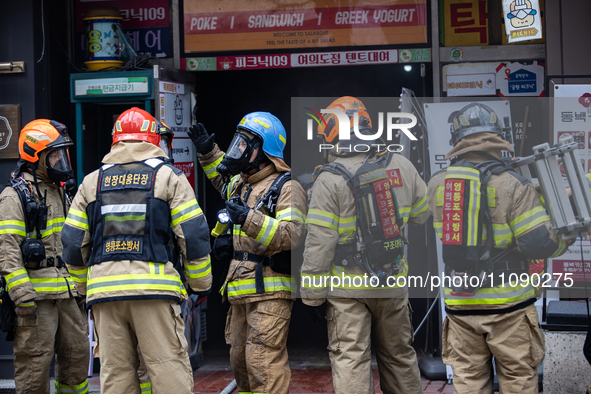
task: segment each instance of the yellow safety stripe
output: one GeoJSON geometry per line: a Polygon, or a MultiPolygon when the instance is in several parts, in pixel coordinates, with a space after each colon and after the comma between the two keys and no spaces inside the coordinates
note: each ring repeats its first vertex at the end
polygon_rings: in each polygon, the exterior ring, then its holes
{"type": "Polygon", "coordinates": [[[26,283],[30,283],[30,279],[28,273],[26,269],[22,268],[15,271],[5,276],[5,279],[7,283],[7,290],[10,290],[16,286],[26,283]]]}
{"type": "Polygon", "coordinates": [[[131,275],[115,275],[96,278],[89,278],[88,285],[87,295],[90,296],[97,294],[122,291],[151,290],[178,292],[184,295],[186,291],[179,277],[174,275],[133,274],[131,275]]]}
{"type": "Polygon", "coordinates": [[[561,255],[565,253],[568,248],[568,244],[565,242],[564,241],[561,236],[558,236],[559,242],[558,248],[557,249],[550,258],[553,258],[561,255]]]}
{"type": "Polygon", "coordinates": [[[211,257],[208,257],[207,261],[196,265],[185,265],[185,271],[188,277],[188,278],[195,279],[203,277],[207,275],[211,272],[211,257]]]}
{"type": "MultiPolygon", "coordinates": [[[[63,226],[66,221],[66,218],[57,218],[47,222],[46,229],[41,232],[41,237],[44,238],[54,233],[58,233],[62,231],[63,226]]],[[[36,227],[33,232],[27,233],[28,237],[32,238],[37,239],[36,227]]]]}
{"type": "Polygon", "coordinates": [[[26,227],[24,222],[15,220],[5,220],[0,222],[0,234],[13,234],[22,236],[26,238],[26,227]]]}
{"type": "Polygon", "coordinates": [[[110,221],[120,221],[118,222],[127,221],[141,221],[145,220],[145,214],[141,214],[143,215],[127,215],[123,216],[109,215],[105,216],[105,222],[110,221]]]}
{"type": "Polygon", "coordinates": [[[469,186],[472,193],[469,193],[468,210],[466,213],[468,217],[467,224],[467,246],[474,246],[478,245],[479,241],[478,234],[478,225],[479,223],[478,218],[478,214],[480,211],[481,198],[480,185],[480,180],[479,175],[476,180],[470,180],[469,186]]]}
{"type": "Polygon", "coordinates": [[[266,246],[270,244],[276,232],[279,225],[279,221],[275,219],[268,216],[265,216],[261,229],[255,238],[256,241],[266,246]]]}
{"type": "Polygon", "coordinates": [[[71,386],[55,381],[55,394],[85,394],[89,392],[88,383],[86,379],[80,384],[75,386],[71,386]]]}
{"type": "Polygon", "coordinates": [[[425,194],[423,198],[417,203],[412,205],[410,213],[410,218],[415,217],[421,214],[426,211],[428,207],[427,198],[427,192],[425,188],[425,194]]]}
{"type": "Polygon", "coordinates": [[[16,306],[23,308],[32,307],[35,305],[35,302],[33,301],[26,303],[20,303],[16,306]]]}
{"type": "Polygon", "coordinates": [[[330,278],[331,274],[332,273],[328,272],[324,274],[313,275],[301,273],[301,280],[300,287],[308,289],[321,289],[327,287],[327,280],[330,284],[330,278]]]}
{"type": "Polygon", "coordinates": [[[314,224],[320,226],[329,228],[337,231],[338,229],[339,218],[335,215],[329,212],[324,211],[319,209],[309,209],[305,224],[314,224]]]}
{"type": "Polygon", "coordinates": [[[443,222],[435,222],[434,220],[433,225],[433,227],[440,239],[442,239],[443,227],[443,222]]]}
{"type": "Polygon", "coordinates": [[[226,192],[226,196],[228,200],[230,198],[230,194],[233,189],[234,184],[240,179],[240,175],[237,175],[232,178],[231,179],[229,183],[226,192]]]}
{"type": "Polygon", "coordinates": [[[71,282],[70,278],[57,277],[55,278],[29,278],[36,292],[42,293],[51,292],[61,292],[75,289],[75,285],[71,282]]]}
{"type": "MultiPolygon", "coordinates": [[[[255,278],[235,281],[227,282],[228,296],[230,297],[251,294],[256,294],[256,289],[255,278]]],[[[264,277],[264,282],[265,292],[284,291],[292,292],[292,281],[291,277],[285,277],[281,276],[279,277],[264,277]]]]}
{"type": "Polygon", "coordinates": [[[290,221],[294,220],[303,223],[305,223],[306,217],[300,210],[294,207],[292,207],[277,212],[275,216],[277,220],[284,221],[290,221]]]}
{"type": "Polygon", "coordinates": [[[160,269],[162,268],[162,264],[159,263],[149,262],[149,266],[150,274],[153,275],[160,275],[164,273],[164,270],[160,269]]]}
{"type": "Polygon", "coordinates": [[[322,227],[331,228],[347,238],[348,234],[356,231],[356,215],[346,218],[340,218],[336,215],[329,212],[317,209],[310,209],[306,218],[305,224],[314,224],[322,227]]]}
{"type": "MultiPolygon", "coordinates": [[[[492,223],[493,229],[494,248],[505,249],[510,246],[513,239],[513,232],[508,224],[498,224],[492,223]]],[[[483,224],[482,240],[485,241],[487,240],[487,234],[486,229],[483,224]]]]}
{"type": "Polygon", "coordinates": [[[222,156],[212,163],[206,166],[203,166],[203,169],[208,179],[211,179],[217,176],[219,176],[219,174],[217,171],[217,167],[224,157],[224,155],[222,155],[222,156]]]}
{"type": "Polygon", "coordinates": [[[483,304],[494,305],[505,304],[511,302],[529,298],[535,295],[535,289],[530,285],[523,286],[515,282],[510,283],[508,282],[502,286],[493,288],[489,288],[479,289],[474,296],[455,296],[451,295],[452,290],[448,288],[444,288],[445,302],[448,305],[474,305],[483,304]]]}
{"type": "Polygon", "coordinates": [[[233,235],[237,235],[241,236],[248,237],[248,236],[245,232],[241,231],[241,226],[239,225],[234,224],[233,226],[232,233],[233,235]]]}
{"type": "Polygon", "coordinates": [[[542,206],[538,206],[523,214],[519,216],[509,223],[516,238],[520,236],[531,229],[544,222],[550,220],[546,212],[542,206]]]}
{"type": "Polygon", "coordinates": [[[437,207],[441,207],[443,206],[444,198],[444,186],[438,186],[436,190],[436,205],[437,207]]]}
{"type": "Polygon", "coordinates": [[[463,179],[473,181],[480,181],[480,171],[477,169],[466,167],[459,167],[451,166],[447,168],[445,179],[463,179]]]}
{"type": "Polygon", "coordinates": [[[83,229],[89,231],[88,217],[86,213],[75,209],[70,208],[67,219],[65,221],[66,224],[83,229]]]}
{"type": "Polygon", "coordinates": [[[487,203],[489,207],[496,207],[496,188],[494,187],[487,187],[487,203]]]}
{"type": "Polygon", "coordinates": [[[174,226],[180,222],[183,222],[200,214],[202,214],[202,211],[198,204],[196,199],[193,199],[188,202],[181,205],[171,210],[171,215],[172,221],[171,225],[174,226]]]}
{"type": "Polygon", "coordinates": [[[148,383],[140,383],[141,394],[151,394],[152,392],[152,386],[151,382],[146,382],[148,383]]]}
{"type": "Polygon", "coordinates": [[[68,271],[72,280],[77,283],[84,284],[86,284],[87,280],[88,269],[89,268],[85,267],[79,269],[75,269],[71,266],[68,266],[68,271]]]}

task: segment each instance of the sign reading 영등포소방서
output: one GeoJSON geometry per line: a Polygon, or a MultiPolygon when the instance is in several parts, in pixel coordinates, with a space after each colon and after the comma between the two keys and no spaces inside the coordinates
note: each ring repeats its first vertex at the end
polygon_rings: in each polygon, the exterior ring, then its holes
{"type": "Polygon", "coordinates": [[[333,2],[326,0],[318,0],[312,3],[284,4],[269,0],[256,0],[247,2],[240,0],[214,0],[206,2],[195,0],[184,0],[184,52],[204,52],[267,49],[314,48],[344,46],[427,43],[427,7],[426,0],[368,0],[361,7],[355,0],[347,0],[340,2],[337,8],[333,2]]]}
{"type": "Polygon", "coordinates": [[[19,133],[21,129],[20,120],[20,105],[16,104],[17,105],[0,105],[0,159],[14,159],[19,158],[18,141],[19,133]]]}

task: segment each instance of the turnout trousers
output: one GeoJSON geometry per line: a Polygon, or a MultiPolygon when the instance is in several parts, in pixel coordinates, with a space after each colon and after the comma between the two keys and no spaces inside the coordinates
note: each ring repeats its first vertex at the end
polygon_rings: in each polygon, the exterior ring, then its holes
{"type": "Polygon", "coordinates": [[[74,298],[59,299],[36,301],[37,309],[37,317],[17,317],[17,326],[13,345],[16,393],[21,394],[48,394],[50,390],[50,365],[55,352],[56,357],[55,372],[55,390],[57,394],[66,393],[83,394],[88,392],[87,379],[90,349],[87,334],[87,325],[86,317],[78,306],[74,298]]]}
{"type": "Polygon", "coordinates": [[[95,324],[101,364],[101,394],[142,393],[137,371],[140,363],[137,350],[139,346],[155,394],[177,393],[182,394],[193,394],[193,377],[189,359],[180,306],[176,301],[155,299],[149,300],[114,301],[92,305],[92,313],[95,324]]]}
{"type": "Polygon", "coordinates": [[[507,314],[480,315],[470,315],[464,316],[448,314],[444,323],[442,342],[443,362],[453,367],[454,394],[493,394],[493,369],[492,360],[494,356],[500,392],[504,394],[538,394],[538,378],[537,369],[544,357],[545,348],[544,335],[539,325],[537,312],[534,305],[507,314]]]}
{"type": "Polygon", "coordinates": [[[226,342],[231,345],[230,354],[230,359],[237,385],[239,394],[288,394],[291,372],[289,367],[286,343],[293,304],[293,300],[287,299],[271,299],[243,304],[232,304],[228,312],[226,324],[226,342]]]}
{"type": "Polygon", "coordinates": [[[414,340],[411,315],[412,311],[407,297],[402,298],[370,298],[358,299],[328,298],[326,313],[329,345],[328,349],[331,362],[334,389],[336,394],[371,394],[375,393],[371,361],[371,347],[373,341],[380,378],[380,387],[384,394],[422,394],[422,387],[416,354],[411,345],[414,340]]]}

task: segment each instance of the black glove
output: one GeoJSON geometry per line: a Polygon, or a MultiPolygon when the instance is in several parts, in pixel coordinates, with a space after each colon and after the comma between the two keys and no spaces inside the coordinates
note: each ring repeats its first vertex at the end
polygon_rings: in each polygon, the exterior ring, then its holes
{"type": "Polygon", "coordinates": [[[243,200],[239,198],[233,198],[226,202],[226,207],[230,220],[234,224],[239,225],[243,225],[245,222],[248,214],[251,208],[247,206],[243,200]]]}
{"type": "Polygon", "coordinates": [[[325,317],[324,304],[322,304],[318,306],[306,306],[308,307],[308,311],[310,316],[313,321],[321,321],[325,319],[325,317]]]}
{"type": "Polygon", "coordinates": [[[214,142],[215,134],[209,135],[202,123],[198,123],[197,125],[190,126],[189,129],[188,134],[195,146],[198,153],[204,155],[210,152],[214,149],[214,142]]]}

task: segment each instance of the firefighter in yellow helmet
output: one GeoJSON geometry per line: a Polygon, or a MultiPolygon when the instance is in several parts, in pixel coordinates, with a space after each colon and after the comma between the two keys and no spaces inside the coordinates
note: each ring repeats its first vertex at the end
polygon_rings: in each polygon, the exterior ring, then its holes
{"type": "MultiPolygon", "coordinates": [[[[397,287],[396,279],[407,275],[409,266],[403,253],[402,230],[407,224],[420,225],[428,218],[426,199],[426,185],[410,161],[403,157],[376,148],[364,153],[355,152],[354,143],[368,142],[354,137],[354,130],[366,135],[372,135],[372,124],[364,104],[354,97],[346,96],[334,101],[327,109],[339,110],[348,115],[350,122],[351,140],[339,140],[328,157],[328,162],[316,174],[306,223],[308,228],[302,270],[301,293],[304,304],[308,305],[313,319],[318,320],[324,317],[321,306],[325,304],[330,356],[335,394],[370,394],[375,392],[371,365],[371,349],[374,344],[379,371],[381,388],[384,393],[423,393],[416,354],[412,346],[413,332],[407,286],[397,287]],[[368,232],[367,222],[373,230],[368,232]]],[[[339,133],[338,115],[330,114],[323,117],[317,130],[325,142],[333,143],[339,133]]]]}
{"type": "Polygon", "coordinates": [[[538,393],[537,369],[544,356],[544,337],[534,305],[536,290],[529,281],[508,282],[511,275],[540,274],[544,267],[543,259],[557,256],[565,252],[567,245],[550,226],[550,221],[532,184],[500,162],[502,151],[513,152],[508,133],[502,126],[495,112],[485,104],[473,103],[450,115],[452,150],[446,154],[446,159],[451,159],[451,165],[433,176],[428,186],[428,201],[434,227],[443,244],[443,257],[446,275],[459,280],[446,282],[444,291],[447,316],[443,328],[443,362],[453,367],[454,392],[460,394],[493,393],[493,355],[501,393],[538,393]],[[480,286],[474,286],[478,281],[469,281],[472,277],[485,278],[480,286]]]}
{"type": "Polygon", "coordinates": [[[149,113],[135,107],[121,113],[113,128],[113,144],[100,169],[86,176],[74,200],[62,233],[65,259],[79,292],[86,295],[95,325],[101,363],[101,392],[105,394],[142,392],[136,371],[139,365],[138,344],[155,392],[189,394],[193,392],[193,379],[181,315],[180,302],[187,298],[187,292],[173,264],[169,240],[175,235],[183,252],[184,272],[190,287],[199,294],[209,293],[211,286],[210,244],[207,224],[189,183],[184,174],[166,162],[167,156],[159,147],[161,137],[157,129],[157,122],[149,113]]]}
{"type": "Polygon", "coordinates": [[[17,168],[11,175],[11,187],[6,187],[0,196],[0,272],[4,277],[9,295],[16,306],[16,331],[7,333],[9,338],[14,336],[14,360],[16,393],[48,393],[50,389],[50,365],[55,352],[56,358],[55,393],[87,393],[88,389],[86,377],[88,368],[89,354],[86,317],[75,300],[78,294],[64,263],[66,257],[63,253],[60,235],[69,206],[69,194],[75,185],[67,148],[73,145],[65,125],[52,120],[38,119],[27,124],[21,131],[18,145],[20,156],[17,168]]]}
{"type": "MultiPolygon", "coordinates": [[[[290,177],[290,168],[282,158],[286,142],[286,131],[278,118],[267,112],[253,112],[244,116],[239,123],[233,139],[225,154],[214,142],[214,135],[209,135],[201,124],[192,127],[190,134],[197,149],[200,163],[206,175],[226,200],[226,214],[231,222],[228,226],[229,243],[233,244],[233,253],[225,283],[222,290],[224,299],[228,299],[231,305],[226,322],[226,342],[231,345],[230,360],[240,393],[260,393],[285,394],[289,392],[290,372],[286,344],[293,303],[292,294],[295,290],[291,275],[290,250],[302,242],[305,234],[306,197],[302,187],[290,177]]],[[[214,246],[214,254],[229,249],[230,245],[220,242],[224,234],[217,236],[214,246]]]]}

